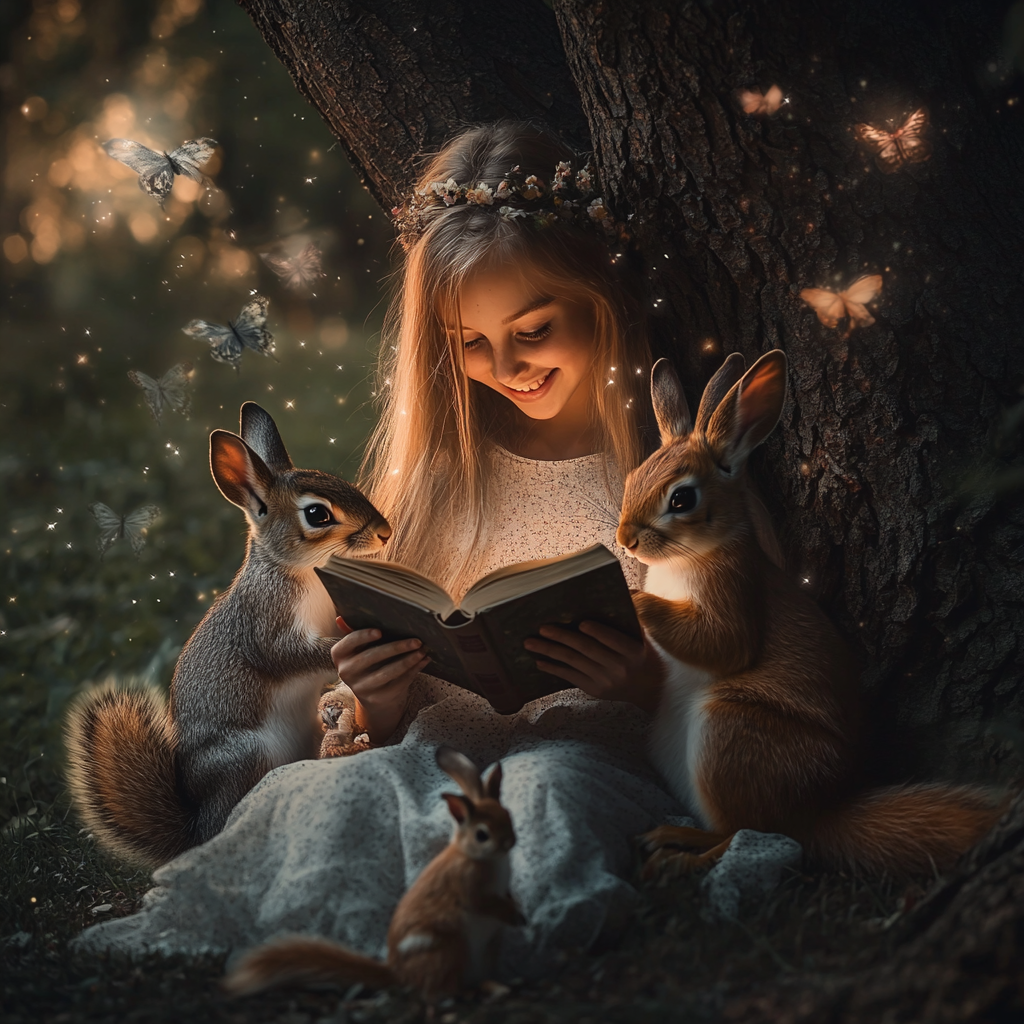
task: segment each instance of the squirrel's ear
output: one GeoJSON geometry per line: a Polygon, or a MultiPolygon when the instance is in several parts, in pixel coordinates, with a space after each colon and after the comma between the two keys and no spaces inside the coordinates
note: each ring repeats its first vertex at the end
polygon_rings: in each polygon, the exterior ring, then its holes
{"type": "Polygon", "coordinates": [[[500,800],[500,788],[502,780],[502,770],[501,763],[497,762],[487,775],[483,782],[485,796],[496,800],[500,800]]]}
{"type": "Polygon", "coordinates": [[[290,471],[294,466],[287,452],[273,418],[263,409],[254,402],[247,402],[242,405],[240,412],[240,436],[255,451],[269,468],[278,473],[290,471]]]}
{"type": "Polygon", "coordinates": [[[215,430],[210,435],[210,458],[211,474],[224,497],[244,510],[250,517],[259,518],[266,515],[268,498],[273,481],[273,475],[258,454],[254,451],[239,437],[227,431],[215,430]]]}
{"type": "Polygon", "coordinates": [[[470,816],[474,809],[472,802],[467,797],[448,793],[441,794],[446,803],[452,816],[459,824],[463,824],[470,816]]]}
{"type": "Polygon", "coordinates": [[[720,464],[734,472],[738,471],[749,455],[768,435],[777,423],[781,415],[786,393],[787,360],[783,351],[776,349],[764,354],[730,390],[711,416],[706,433],[707,438],[720,464]]]}
{"type": "Polygon", "coordinates": [[[484,795],[478,767],[464,754],[447,745],[441,745],[435,753],[436,764],[451,778],[456,781],[467,797],[478,799],[484,795]]]}
{"type": "Polygon", "coordinates": [[[652,402],[661,440],[663,446],[675,439],[686,436],[692,430],[692,421],[686,400],[676,372],[667,359],[661,358],[652,366],[651,387],[652,402]]]}
{"type": "Polygon", "coordinates": [[[702,396],[696,416],[695,427],[698,431],[705,432],[713,414],[725,396],[733,386],[743,375],[745,368],[745,361],[741,353],[730,354],[709,381],[702,396]]]}

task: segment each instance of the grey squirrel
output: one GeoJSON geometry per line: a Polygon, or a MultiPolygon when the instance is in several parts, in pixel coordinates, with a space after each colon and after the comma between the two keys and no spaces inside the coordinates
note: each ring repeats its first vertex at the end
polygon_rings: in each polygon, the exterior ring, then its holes
{"type": "Polygon", "coordinates": [[[129,859],[154,866],[219,833],[233,807],[272,768],[318,754],[322,730],[316,704],[325,685],[338,682],[330,654],[337,633],[333,604],[313,570],[333,553],[364,554],[381,549],[392,532],[387,522],[355,486],[322,471],[295,469],[270,414],[249,401],[240,408],[240,435],[217,429],[210,436],[210,470],[223,496],[244,511],[249,528],[246,556],[230,587],[213,604],[181,651],[171,684],[169,706],[156,688],[105,686],[87,692],[71,709],[67,734],[69,784],[77,810],[100,844],[129,859]]]}

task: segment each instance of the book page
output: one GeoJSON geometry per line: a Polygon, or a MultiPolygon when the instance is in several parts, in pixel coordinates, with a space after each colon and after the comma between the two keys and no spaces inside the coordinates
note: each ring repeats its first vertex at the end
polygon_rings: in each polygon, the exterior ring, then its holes
{"type": "Polygon", "coordinates": [[[405,601],[417,603],[427,610],[437,613],[443,620],[457,609],[450,596],[434,581],[410,568],[395,562],[361,560],[332,554],[321,571],[342,577],[405,601]]]}
{"type": "Polygon", "coordinates": [[[466,593],[461,604],[462,611],[470,615],[526,594],[533,593],[612,562],[617,563],[616,557],[602,544],[598,543],[581,551],[558,557],[519,563],[498,569],[477,581],[466,593]]]}

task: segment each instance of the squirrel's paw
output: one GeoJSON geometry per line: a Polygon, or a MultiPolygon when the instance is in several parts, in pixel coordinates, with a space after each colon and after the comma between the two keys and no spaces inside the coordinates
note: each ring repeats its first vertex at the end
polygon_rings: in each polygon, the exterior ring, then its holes
{"type": "Polygon", "coordinates": [[[729,847],[732,837],[683,826],[662,825],[637,838],[641,849],[650,854],[642,869],[642,880],[663,886],[675,878],[709,868],[715,864],[729,847]]]}

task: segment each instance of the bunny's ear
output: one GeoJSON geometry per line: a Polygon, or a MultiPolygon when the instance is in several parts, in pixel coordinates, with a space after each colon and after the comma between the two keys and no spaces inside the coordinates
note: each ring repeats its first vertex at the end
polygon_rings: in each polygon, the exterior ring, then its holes
{"type": "Polygon", "coordinates": [[[456,781],[468,798],[477,799],[483,798],[484,793],[479,771],[474,763],[465,755],[449,746],[443,745],[437,749],[435,757],[439,767],[455,781],[456,781]]]}
{"type": "Polygon", "coordinates": [[[273,484],[273,475],[261,458],[238,436],[223,430],[214,430],[210,437],[210,460],[211,472],[218,487],[225,498],[241,508],[252,518],[260,518],[266,515],[269,492],[273,484]]]}
{"type": "Polygon", "coordinates": [[[787,360],[783,351],[776,349],[764,354],[730,390],[712,414],[706,432],[707,439],[722,466],[734,473],[740,469],[752,450],[766,438],[780,418],[786,393],[787,360]]]}
{"type": "Polygon", "coordinates": [[[651,386],[652,401],[662,445],[666,445],[674,439],[686,436],[692,428],[692,421],[686,400],[676,372],[667,359],[661,358],[652,367],[651,386]]]}
{"type": "Polygon", "coordinates": [[[706,432],[710,419],[727,393],[743,375],[745,368],[745,361],[741,353],[731,353],[708,382],[701,399],[695,421],[695,430],[706,432]]]}
{"type": "Polygon", "coordinates": [[[502,768],[500,762],[497,762],[487,775],[483,783],[485,796],[496,800],[500,800],[500,789],[502,778],[502,768]]]}
{"type": "Polygon", "coordinates": [[[453,818],[460,824],[464,823],[472,814],[474,810],[473,802],[467,797],[449,793],[442,793],[441,795],[446,802],[453,818]]]}
{"type": "Polygon", "coordinates": [[[240,412],[240,434],[244,441],[256,451],[268,467],[278,473],[290,471],[294,466],[286,450],[275,423],[269,413],[253,402],[247,402],[242,405],[240,412]]]}

